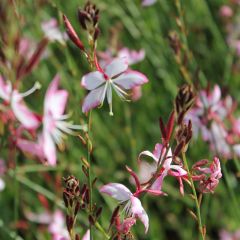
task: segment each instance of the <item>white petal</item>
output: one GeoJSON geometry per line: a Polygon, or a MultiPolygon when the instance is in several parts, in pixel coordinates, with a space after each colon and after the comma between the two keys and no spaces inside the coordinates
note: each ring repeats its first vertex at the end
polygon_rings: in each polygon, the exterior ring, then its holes
{"type": "Polygon", "coordinates": [[[91,91],[90,92],[85,98],[83,103],[82,108],[83,113],[85,113],[89,111],[89,110],[98,106],[103,103],[105,97],[106,91],[106,84],[98,88],[91,91]]]}
{"type": "Polygon", "coordinates": [[[118,85],[125,89],[131,89],[135,87],[143,84],[148,82],[148,80],[146,76],[141,73],[137,71],[132,71],[132,70],[125,73],[124,73],[116,78],[113,82],[118,85]]]}
{"type": "Polygon", "coordinates": [[[109,78],[112,78],[117,75],[126,71],[128,67],[127,59],[125,58],[117,58],[115,59],[114,59],[111,63],[106,66],[105,71],[105,72],[109,78]]]}
{"type": "Polygon", "coordinates": [[[103,74],[101,72],[97,71],[93,72],[91,72],[83,76],[82,80],[81,81],[81,85],[88,90],[92,90],[97,88],[98,87],[106,81],[104,78],[103,74]]]}
{"type": "Polygon", "coordinates": [[[87,231],[83,237],[82,240],[90,240],[90,230],[87,230],[87,231]]]}
{"type": "Polygon", "coordinates": [[[132,205],[131,210],[134,216],[135,217],[139,218],[141,220],[145,227],[145,234],[148,230],[149,226],[149,220],[148,216],[146,212],[142,206],[141,201],[137,198],[132,196],[131,199],[131,201],[132,205]]]}
{"type": "Polygon", "coordinates": [[[0,177],[0,191],[2,191],[5,187],[5,183],[0,177]]]}
{"type": "Polygon", "coordinates": [[[159,159],[155,157],[155,156],[152,152],[148,151],[144,151],[140,153],[138,158],[140,161],[140,157],[143,155],[151,157],[157,164],[159,159]]]}
{"type": "Polygon", "coordinates": [[[129,200],[132,195],[132,194],[128,188],[121,184],[117,183],[110,183],[106,185],[105,185],[100,188],[100,192],[103,193],[107,194],[112,197],[121,202],[129,200]]]}
{"type": "Polygon", "coordinates": [[[43,147],[44,153],[49,164],[53,166],[57,165],[56,164],[56,147],[53,140],[51,136],[48,132],[44,131],[43,136],[43,147]]]}
{"type": "Polygon", "coordinates": [[[187,175],[187,171],[186,171],[181,167],[177,165],[171,165],[171,169],[172,169],[178,172],[179,173],[179,177],[182,176],[183,176],[187,175]]]}

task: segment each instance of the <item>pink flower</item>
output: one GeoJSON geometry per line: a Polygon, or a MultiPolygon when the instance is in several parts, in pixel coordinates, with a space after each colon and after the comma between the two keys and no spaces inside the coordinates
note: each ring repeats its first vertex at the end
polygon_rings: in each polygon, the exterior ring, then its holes
{"type": "Polygon", "coordinates": [[[87,74],[82,78],[81,85],[91,92],[86,96],[83,103],[82,110],[85,113],[91,109],[103,104],[105,98],[106,96],[110,109],[110,115],[113,115],[112,106],[112,90],[114,90],[119,97],[124,100],[127,95],[125,91],[141,85],[148,82],[146,76],[139,72],[130,70],[127,71],[128,65],[124,58],[119,58],[114,60],[109,64],[108,64],[104,70],[100,69],[97,71],[87,74]]]}
{"type": "Polygon", "coordinates": [[[64,44],[67,39],[68,38],[66,33],[61,32],[58,26],[58,23],[56,19],[54,18],[49,19],[51,20],[45,21],[43,22],[41,26],[44,33],[46,37],[47,38],[51,41],[57,41],[62,44],[64,44]]]}
{"type": "Polygon", "coordinates": [[[157,0],[143,0],[142,2],[142,6],[145,6],[143,7],[153,5],[156,1],[157,0]]]}
{"type": "Polygon", "coordinates": [[[61,146],[64,144],[62,139],[66,138],[66,134],[74,134],[73,130],[86,130],[86,125],[74,125],[66,121],[69,117],[69,115],[64,114],[68,96],[67,90],[59,90],[58,87],[60,78],[57,74],[50,84],[46,93],[44,103],[43,129],[43,133],[39,135],[37,143],[33,142],[23,139],[19,138],[17,141],[17,145],[20,149],[38,157],[42,162],[45,158],[48,162],[48,164],[53,166],[56,165],[57,157],[55,144],[61,146]]]}
{"type": "Polygon", "coordinates": [[[152,190],[161,192],[162,188],[163,181],[166,176],[169,175],[177,178],[180,184],[180,191],[183,195],[183,187],[182,178],[187,177],[187,173],[181,166],[172,164],[172,152],[170,147],[167,154],[166,153],[166,148],[161,144],[157,143],[153,152],[152,154],[150,151],[145,151],[141,152],[138,158],[139,159],[140,159],[142,155],[148,156],[152,158],[154,161],[156,165],[155,173],[157,170],[158,166],[161,166],[161,168],[157,178],[151,187],[152,190]],[[166,158],[164,160],[164,158],[166,154],[166,158]]]}
{"type": "Polygon", "coordinates": [[[221,168],[220,162],[218,158],[216,157],[214,157],[213,162],[208,166],[210,167],[205,166],[208,164],[208,160],[202,160],[193,165],[193,167],[192,167],[194,171],[198,171],[201,175],[193,176],[193,179],[196,180],[200,179],[200,184],[199,186],[201,191],[204,193],[212,192],[213,193],[219,182],[219,179],[222,177],[221,168]]]}
{"type": "Polygon", "coordinates": [[[145,228],[145,234],[148,230],[149,224],[149,219],[147,214],[142,206],[141,202],[128,188],[121,184],[117,183],[110,183],[106,185],[105,185],[100,188],[100,192],[106,194],[119,201],[120,204],[125,204],[124,208],[125,214],[126,212],[127,217],[131,217],[139,219],[144,224],[145,228]]]}
{"type": "Polygon", "coordinates": [[[15,116],[18,120],[23,126],[24,128],[29,129],[35,129],[39,126],[40,122],[38,117],[33,112],[29,110],[25,103],[24,104],[23,98],[29,95],[35,91],[36,90],[40,88],[40,85],[37,81],[31,89],[24,93],[19,93],[18,90],[12,88],[12,86],[10,82],[6,82],[4,81],[2,76],[0,74],[0,98],[1,98],[8,104],[9,104],[15,116]]]}
{"type": "Polygon", "coordinates": [[[233,16],[233,11],[229,6],[225,5],[224,5],[220,8],[220,12],[219,10],[221,16],[224,17],[228,18],[233,16]]]}

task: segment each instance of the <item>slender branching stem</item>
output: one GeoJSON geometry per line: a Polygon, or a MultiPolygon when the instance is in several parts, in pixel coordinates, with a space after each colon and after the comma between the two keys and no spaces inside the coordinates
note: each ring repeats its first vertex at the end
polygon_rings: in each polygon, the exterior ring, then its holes
{"type": "Polygon", "coordinates": [[[194,183],[192,177],[191,172],[190,172],[188,164],[185,153],[183,151],[182,155],[183,161],[188,174],[189,179],[191,184],[192,191],[194,196],[194,200],[195,202],[197,215],[199,231],[200,231],[202,240],[205,240],[205,233],[204,228],[202,224],[201,213],[200,209],[200,205],[198,201],[198,198],[194,183]]]}

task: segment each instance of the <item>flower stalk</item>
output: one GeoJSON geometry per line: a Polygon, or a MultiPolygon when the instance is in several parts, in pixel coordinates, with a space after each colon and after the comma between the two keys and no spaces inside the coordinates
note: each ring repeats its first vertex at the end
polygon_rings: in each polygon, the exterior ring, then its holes
{"type": "Polygon", "coordinates": [[[198,226],[199,231],[201,235],[202,240],[205,240],[206,232],[206,226],[203,226],[202,222],[200,206],[198,199],[197,193],[195,187],[190,170],[189,169],[188,163],[186,157],[185,152],[182,152],[182,157],[184,164],[185,168],[186,168],[191,185],[190,185],[192,190],[196,207],[197,214],[198,226]]]}

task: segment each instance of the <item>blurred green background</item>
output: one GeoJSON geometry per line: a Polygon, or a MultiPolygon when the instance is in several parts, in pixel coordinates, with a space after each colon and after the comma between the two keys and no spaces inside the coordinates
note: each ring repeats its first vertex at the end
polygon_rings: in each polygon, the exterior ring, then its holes
{"type": "MultiPolygon", "coordinates": [[[[179,31],[176,22],[177,10],[173,0],[158,0],[156,4],[149,7],[143,8],[139,0],[97,0],[93,2],[101,9],[100,26],[101,33],[98,43],[98,51],[104,51],[109,47],[110,29],[120,23],[122,27],[119,36],[119,41],[125,46],[131,49],[145,49],[146,55],[145,59],[132,67],[147,75],[149,83],[143,86],[143,97],[136,102],[124,103],[115,96],[113,104],[114,117],[109,116],[107,103],[102,108],[93,110],[93,126],[92,131],[94,151],[93,156],[93,174],[98,177],[98,186],[110,182],[119,182],[124,183],[131,188],[124,166],[128,165],[137,171],[137,157],[140,152],[147,149],[152,151],[156,142],[162,141],[157,121],[160,116],[166,121],[173,107],[173,103],[178,89],[184,82],[174,58],[173,52],[169,45],[168,36],[170,31],[179,31]]],[[[51,169],[38,164],[21,153],[17,155],[19,164],[19,179],[15,183],[10,173],[5,177],[6,183],[6,189],[0,193],[0,239],[12,239],[8,233],[12,226],[14,215],[13,206],[17,207],[18,219],[26,220],[23,211],[41,212],[42,208],[38,198],[38,193],[46,196],[52,209],[58,208],[61,204],[62,187],[61,178],[70,174],[76,175],[81,181],[85,181],[81,168],[81,157],[86,156],[86,152],[78,138],[69,136],[66,142],[66,150],[58,154],[58,166],[51,169]]],[[[240,100],[239,90],[240,84],[238,73],[228,74],[231,69],[231,61],[239,61],[232,54],[226,42],[226,35],[223,22],[219,15],[219,8],[228,1],[218,0],[182,0],[182,5],[186,27],[188,31],[188,43],[194,57],[194,64],[204,72],[207,79],[204,85],[217,83],[228,89],[232,96],[240,100]]],[[[45,90],[56,73],[61,75],[61,87],[66,89],[70,92],[67,112],[71,112],[74,123],[78,124],[82,121],[86,121],[86,117],[81,113],[81,104],[86,92],[80,85],[81,76],[90,71],[85,59],[72,43],[68,41],[66,47],[55,42],[48,45],[48,57],[41,60],[39,64],[31,74],[23,80],[22,90],[27,89],[37,80],[43,85],[42,89],[26,99],[29,105],[41,113],[45,90]]],[[[194,209],[194,202],[188,194],[191,190],[186,186],[184,198],[179,194],[177,181],[166,178],[163,189],[168,193],[168,197],[145,197],[143,204],[150,217],[150,227],[148,235],[144,235],[144,228],[140,222],[133,228],[136,239],[166,240],[181,239],[198,239],[197,225],[186,209],[194,209]]],[[[203,221],[207,228],[208,239],[218,239],[218,233],[220,229],[236,230],[240,225],[240,218],[233,203],[240,200],[240,194],[234,166],[230,161],[225,165],[229,171],[228,178],[236,199],[233,200],[229,191],[225,185],[226,177],[221,181],[214,195],[210,194],[204,195],[202,205],[202,213],[203,221]]],[[[62,30],[64,30],[61,14],[66,14],[78,33],[81,39],[85,40],[85,35],[78,23],[76,15],[78,7],[82,7],[86,1],[40,0],[20,0],[15,2],[18,13],[24,17],[25,24],[21,31],[22,35],[38,41],[43,37],[40,23],[53,17],[58,19],[62,30]]],[[[189,161],[193,163],[203,158],[212,159],[212,154],[209,150],[207,145],[200,140],[191,143],[187,156],[189,161]]],[[[105,207],[100,221],[104,227],[108,227],[111,212],[117,203],[101,196],[99,192],[94,191],[94,201],[105,207]]],[[[35,223],[28,222],[28,228],[19,230],[19,234],[25,239],[52,239],[49,235],[35,223]]],[[[86,216],[79,214],[79,227],[87,225],[86,216]]],[[[17,26],[17,21],[12,14],[11,24],[17,26]]],[[[2,149],[1,157],[6,157],[6,150],[2,149]]],[[[95,239],[101,239],[101,235],[96,231],[95,239]]]]}

